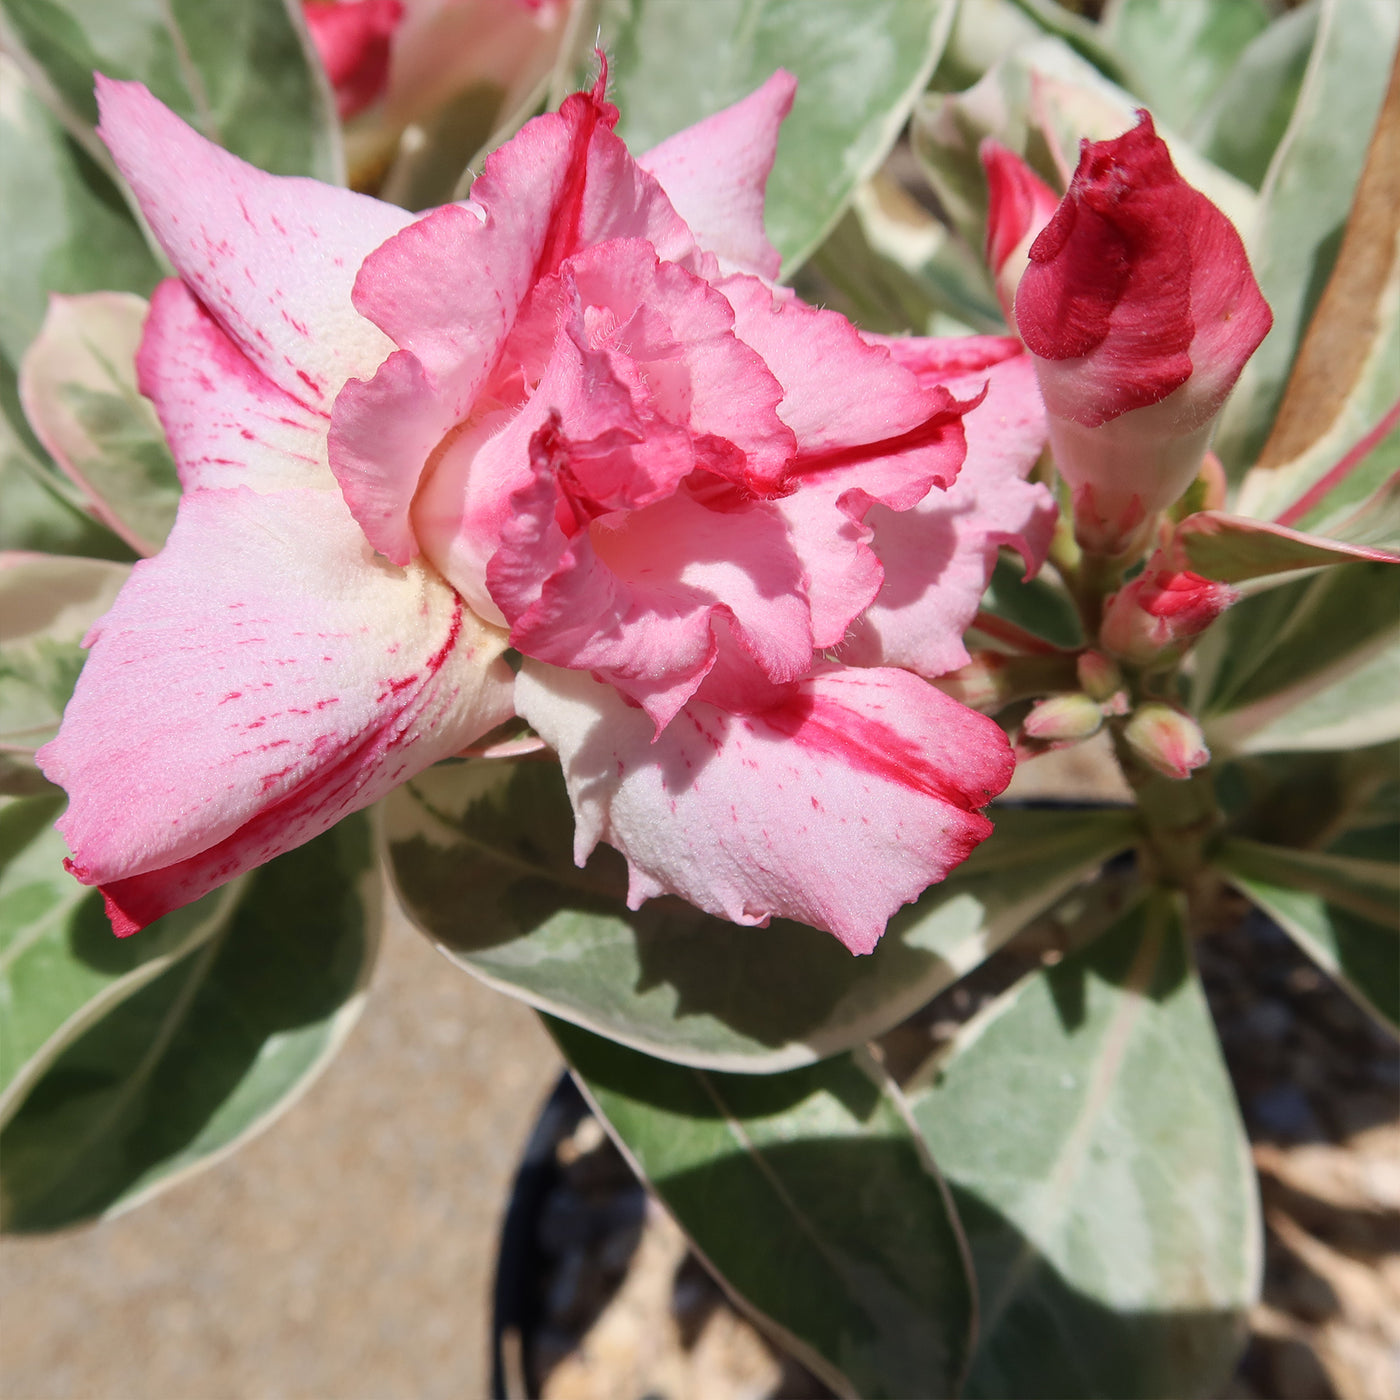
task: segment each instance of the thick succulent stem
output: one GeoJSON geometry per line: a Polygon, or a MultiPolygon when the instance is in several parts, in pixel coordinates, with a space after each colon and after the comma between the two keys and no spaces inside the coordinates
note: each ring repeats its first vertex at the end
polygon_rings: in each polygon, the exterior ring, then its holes
{"type": "Polygon", "coordinates": [[[1207,851],[1223,820],[1214,789],[1213,765],[1204,766],[1182,781],[1163,776],[1138,757],[1123,739],[1119,727],[1115,726],[1115,750],[1123,773],[1136,794],[1143,835],[1141,854],[1147,876],[1162,884],[1185,891],[1193,907],[1206,896],[1209,881],[1207,851]]]}

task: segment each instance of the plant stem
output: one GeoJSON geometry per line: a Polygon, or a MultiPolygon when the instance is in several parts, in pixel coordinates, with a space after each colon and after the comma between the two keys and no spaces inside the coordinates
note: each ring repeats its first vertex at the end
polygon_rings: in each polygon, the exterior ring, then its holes
{"type": "Polygon", "coordinates": [[[1165,777],[1137,756],[1122,738],[1121,726],[1114,725],[1115,752],[1124,776],[1136,794],[1144,837],[1142,855],[1148,876],[1165,885],[1185,891],[1194,908],[1206,892],[1208,846],[1224,820],[1215,796],[1213,766],[1209,764],[1182,780],[1165,777]]]}

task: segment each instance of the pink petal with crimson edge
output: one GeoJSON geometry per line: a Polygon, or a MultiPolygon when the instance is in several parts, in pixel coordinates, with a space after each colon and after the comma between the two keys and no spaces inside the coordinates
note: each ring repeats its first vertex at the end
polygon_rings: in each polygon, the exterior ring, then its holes
{"type": "MultiPolygon", "coordinates": [[[[515,512],[514,495],[536,480],[531,463],[531,440],[550,418],[547,402],[537,395],[516,412],[491,408],[450,435],[411,503],[412,530],[424,554],[481,617],[503,626],[509,625],[487,588],[487,569],[515,512]]],[[[556,551],[563,551],[563,537],[560,531],[556,551]]]]}
{"type": "MultiPolygon", "coordinates": [[[[401,363],[368,391],[354,386],[337,404],[330,451],[334,470],[360,523],[388,557],[403,562],[414,552],[409,514],[432,446],[423,439],[429,422],[440,437],[450,426],[471,420],[500,363],[531,290],[555,273],[563,260],[601,241],[642,238],[666,261],[685,261],[699,254],[693,239],[653,179],[641,171],[610,128],[617,112],[593,95],[579,93],[567,98],[560,112],[536,118],[488,158],[469,205],[444,206],[412,224],[365,259],[354,284],[354,305],[419,362],[418,370],[401,363]],[[406,411],[411,422],[385,436],[381,421],[406,411]]],[[[439,518],[433,540],[419,539],[430,555],[441,551],[445,526],[439,518]]]]}
{"type": "Polygon", "coordinates": [[[792,548],[801,564],[810,611],[813,647],[817,649],[835,648],[846,641],[852,622],[874,601],[882,586],[884,571],[870,543],[874,532],[866,522],[873,499],[859,486],[860,470],[847,469],[810,483],[772,505],[788,524],[792,548]]]}
{"type": "Polygon", "coordinates": [[[70,790],[70,805],[58,824],[75,855],[70,867],[83,883],[102,885],[118,932],[130,932],[240,873],[310,839],[509,717],[511,677],[500,657],[505,638],[479,622],[434,574],[420,569],[400,571],[378,562],[334,493],[301,490],[265,495],[238,489],[201,491],[183,498],[174,529],[161,555],[137,565],[113,607],[88,636],[92,649],[57,737],[37,755],[48,778],[70,790]]]}
{"type": "Polygon", "coordinates": [[[517,680],[517,708],[560,754],[576,818],[576,858],[581,865],[600,839],[619,848],[630,863],[629,905],[669,891],[739,924],[761,925],[773,917],[793,918],[834,933],[853,952],[871,952],[891,915],[956,866],[993,828],[977,810],[1005,787],[1014,769],[1009,743],[999,727],[903,671],[842,669],[820,673],[783,692],[769,710],[740,717],[699,701],[687,706],[654,743],[648,719],[589,677],[527,663],[517,680]]]}
{"type": "Polygon", "coordinates": [[[697,252],[694,240],[653,179],[642,172],[611,129],[617,111],[585,92],[569,96],[559,111],[533,119],[486,160],[483,172],[473,183],[471,203],[434,210],[367,258],[354,286],[354,304],[400,346],[418,356],[429,378],[450,398],[458,415],[464,414],[492,369],[529,290],[580,249],[614,238],[644,238],[667,261],[683,261],[697,252]]]}
{"type": "Polygon", "coordinates": [[[952,379],[981,372],[1024,353],[1024,348],[1016,336],[972,335],[949,337],[884,336],[862,331],[862,337],[867,343],[885,349],[895,361],[913,374],[920,385],[927,388],[946,384],[952,379]]]}
{"type": "Polygon", "coordinates": [[[945,492],[932,492],[916,507],[900,514],[876,505],[866,518],[874,533],[873,548],[885,570],[885,582],[875,603],[856,621],[853,635],[840,654],[847,664],[904,666],[930,678],[964,666],[970,659],[962,638],[975,617],[1002,545],[1017,549],[1030,576],[1042,565],[1058,517],[1053,497],[1044,486],[1024,481],[1045,446],[1046,420],[1031,359],[1025,353],[993,366],[986,374],[951,380],[950,389],[963,396],[987,383],[987,397],[963,418],[968,454],[956,483],[945,492]]]}
{"type": "Polygon", "coordinates": [[[777,278],[782,260],[765,233],[764,208],[767,181],[773,165],[781,123],[790,112],[798,80],[780,68],[756,91],[735,104],[665,140],[637,159],[641,168],[654,175],[702,248],[717,255],[722,270],[752,273],[770,280],[777,278]]]}
{"type": "Polygon", "coordinates": [[[177,272],[264,375],[308,407],[327,412],[346,378],[369,375],[393,347],[351,304],[350,291],[364,256],[415,217],[403,210],[311,179],[272,176],[254,168],[201,137],[139,85],[96,76],[101,123],[98,129],[177,272]]]}
{"type": "MultiPolygon", "coordinates": [[[[893,381],[896,401],[903,395],[903,414],[894,423],[914,421],[914,428],[883,443],[798,456],[801,488],[774,503],[787,520],[806,574],[815,646],[829,649],[849,642],[851,625],[878,594],[884,574],[878,555],[870,548],[872,506],[883,520],[926,501],[925,510],[938,510],[946,489],[957,480],[964,454],[964,412],[976,404],[990,376],[967,374],[970,369],[985,370],[1023,352],[1019,342],[1005,337],[966,337],[959,340],[860,337],[851,363],[859,364],[862,350],[870,354],[864,362],[870,394],[893,381]],[[966,398],[955,400],[950,385],[966,398]]],[[[828,439],[816,385],[806,381],[798,392],[799,428],[820,441],[828,439]]],[[[852,404],[844,426],[854,436],[881,430],[880,404],[866,400],[852,404]]],[[[809,326],[830,336],[832,343],[850,348],[849,325],[826,312],[809,326]]],[[[781,369],[795,385],[807,369],[788,345],[781,369]]],[[[811,309],[791,302],[784,312],[801,322],[811,309]]],[[[742,291],[748,311],[763,304],[746,287],[742,291]]],[[[1044,424],[1032,378],[1032,408],[1044,424]]],[[[742,324],[750,330],[757,321],[746,314],[742,324]]],[[[918,526],[906,527],[923,546],[918,526]]]]}
{"type": "Polygon", "coordinates": [[[154,403],[173,453],[184,491],[243,486],[262,492],[301,487],[336,490],[326,459],[326,417],[287,394],[264,375],[182,282],[170,278],[155,289],[137,360],[138,389],[154,403]]]}
{"type": "Polygon", "coordinates": [[[580,252],[567,264],[564,281],[582,315],[570,330],[577,342],[613,350],[614,356],[635,363],[640,389],[657,415],[688,430],[696,438],[697,462],[760,493],[778,487],[797,446],[793,433],[780,418],[786,391],[758,353],[735,334],[734,308],[721,292],[680,266],[660,262],[648,245],[635,240],[618,240],[580,252]]]}

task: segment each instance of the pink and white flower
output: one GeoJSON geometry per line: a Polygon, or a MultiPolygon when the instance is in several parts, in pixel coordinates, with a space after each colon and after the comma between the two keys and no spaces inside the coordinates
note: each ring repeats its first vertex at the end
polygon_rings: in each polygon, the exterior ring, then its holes
{"type": "Polygon", "coordinates": [[[373,105],[383,94],[388,84],[392,41],[405,13],[403,0],[302,0],[303,14],[317,52],[335,95],[338,114],[343,121],[373,105]]]}
{"type": "Polygon", "coordinates": [[[892,912],[952,869],[991,829],[979,809],[1008,782],[1013,760],[1001,730],[919,679],[963,663],[962,638],[1003,541],[1037,564],[1054,517],[1047,493],[1023,480],[1043,445],[1044,423],[1027,359],[1012,340],[878,342],[773,284],[780,260],[762,230],[763,191],[794,81],[781,72],[750,97],[635,160],[616,136],[603,82],[529,125],[488,160],[469,201],[416,217],[336,189],[260,174],[203,141],[136,85],[102,82],[103,134],[179,274],[154,298],[139,367],[179,461],[186,493],[167,549],[141,566],[103,623],[60,734],[41,759],[73,799],[61,823],[80,880],[101,885],[124,932],[313,834],[481,734],[510,712],[507,642],[523,655],[513,705],[559,753],[577,820],[579,862],[603,839],[628,856],[632,904],[667,890],[742,924],[797,917],[868,952],[892,912]]]}
{"type": "Polygon", "coordinates": [[[571,0],[302,0],[302,9],[316,50],[330,80],[342,121],[382,102],[384,121],[393,131],[423,119],[471,87],[486,84],[500,91],[503,110],[524,99],[551,68],[565,24],[571,0]]]}

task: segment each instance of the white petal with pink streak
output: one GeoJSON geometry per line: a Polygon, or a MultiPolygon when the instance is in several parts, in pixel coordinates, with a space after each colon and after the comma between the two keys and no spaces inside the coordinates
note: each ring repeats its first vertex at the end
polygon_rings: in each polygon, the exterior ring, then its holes
{"type": "Polygon", "coordinates": [[[517,709],[560,754],[576,818],[576,859],[582,864],[600,839],[619,848],[629,861],[631,905],[671,892],[738,924],[761,925],[773,917],[793,918],[833,932],[852,952],[870,952],[894,911],[942,878],[992,830],[977,810],[1005,787],[1014,767],[1009,745],[1000,728],[902,670],[828,670],[774,695],[778,703],[764,713],[736,716],[703,702],[691,702],[655,740],[649,718],[586,676],[527,662],[517,681],[517,709]]]}
{"type": "Polygon", "coordinates": [[[137,362],[139,390],[154,402],[186,491],[243,486],[262,492],[304,487],[335,491],[336,483],[328,468],[326,446],[327,417],[286,393],[264,375],[182,282],[172,279],[160,284],[154,293],[137,362]]]}
{"type": "Polygon", "coordinates": [[[272,176],[249,165],[201,137],[139,85],[97,77],[102,122],[98,130],[136,196],[151,227],[179,273],[251,359],[274,382],[305,405],[327,411],[347,377],[368,375],[394,346],[351,305],[351,290],[361,263],[372,250],[416,216],[390,205],[310,179],[272,176]]]}
{"type": "Polygon", "coordinates": [[[505,637],[479,623],[435,574],[420,568],[402,571],[377,560],[336,495],[309,489],[263,494],[239,489],[199,491],[183,499],[174,529],[161,555],[137,565],[116,603],[88,637],[92,649],[57,738],[38,755],[44,771],[73,797],[59,826],[74,852],[73,871],[86,883],[103,885],[118,931],[131,931],[239,873],[304,842],[498,723],[510,713],[511,674],[499,659],[505,637]]]}

